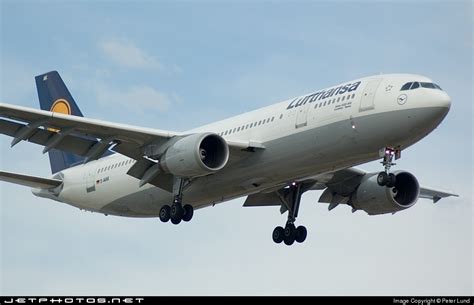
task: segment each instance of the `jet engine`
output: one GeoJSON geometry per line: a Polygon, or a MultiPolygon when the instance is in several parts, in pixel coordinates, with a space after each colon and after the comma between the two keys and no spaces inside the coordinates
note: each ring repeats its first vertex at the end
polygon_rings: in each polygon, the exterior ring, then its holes
{"type": "Polygon", "coordinates": [[[218,135],[211,133],[197,133],[180,139],[167,149],[160,159],[161,168],[166,172],[174,175],[178,177],[194,177],[203,176],[217,171],[223,168],[227,163],[229,156],[229,149],[225,140],[218,135]]]}
{"type": "Polygon", "coordinates": [[[392,213],[412,207],[416,202],[419,196],[420,190],[419,184],[415,176],[408,172],[402,171],[393,172],[396,178],[395,187],[386,187],[378,185],[377,180],[377,173],[369,174],[365,175],[361,183],[355,192],[353,193],[351,202],[354,208],[363,210],[370,215],[375,215],[388,213],[392,213]]]}

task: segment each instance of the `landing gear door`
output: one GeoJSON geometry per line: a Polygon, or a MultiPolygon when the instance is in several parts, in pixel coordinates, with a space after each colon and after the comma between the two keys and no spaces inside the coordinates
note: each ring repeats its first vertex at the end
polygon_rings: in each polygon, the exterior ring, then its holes
{"type": "Polygon", "coordinates": [[[362,96],[360,101],[360,105],[359,112],[367,111],[369,110],[373,110],[375,106],[374,103],[375,96],[377,89],[380,84],[382,80],[383,79],[371,79],[367,84],[363,92],[362,91],[362,96]]]}

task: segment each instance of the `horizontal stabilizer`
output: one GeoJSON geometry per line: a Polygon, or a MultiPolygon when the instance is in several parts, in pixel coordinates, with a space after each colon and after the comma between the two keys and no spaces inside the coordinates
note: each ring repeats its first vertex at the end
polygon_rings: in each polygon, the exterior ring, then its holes
{"type": "Polygon", "coordinates": [[[3,171],[0,171],[0,181],[4,181],[34,188],[38,188],[47,189],[58,187],[63,182],[60,180],[43,178],[39,177],[20,174],[7,172],[3,171]]]}

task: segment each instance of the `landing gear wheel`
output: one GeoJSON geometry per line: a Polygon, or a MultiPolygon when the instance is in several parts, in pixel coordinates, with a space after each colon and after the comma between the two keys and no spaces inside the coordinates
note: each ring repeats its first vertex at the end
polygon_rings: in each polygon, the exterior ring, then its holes
{"type": "Polygon", "coordinates": [[[284,238],[284,230],[281,226],[277,226],[273,231],[272,237],[274,242],[278,244],[282,242],[284,238]]]}
{"type": "Polygon", "coordinates": [[[295,240],[296,234],[296,230],[294,224],[288,224],[285,226],[284,233],[284,243],[289,246],[293,244],[295,240]]]}
{"type": "Polygon", "coordinates": [[[171,207],[171,211],[170,213],[171,219],[175,218],[176,219],[180,219],[183,217],[184,211],[182,205],[178,203],[174,203],[171,207]]]}
{"type": "Polygon", "coordinates": [[[171,209],[170,206],[166,205],[164,205],[160,210],[159,217],[162,222],[167,222],[169,221],[171,217],[170,213],[171,209]]]}
{"type": "Polygon", "coordinates": [[[182,217],[182,220],[186,222],[188,222],[192,219],[194,210],[192,206],[188,204],[187,204],[183,206],[184,213],[182,217]]]}
{"type": "Polygon", "coordinates": [[[395,186],[396,182],[396,176],[392,173],[391,172],[388,176],[388,182],[387,180],[386,186],[390,188],[395,186]]]}
{"type": "Polygon", "coordinates": [[[387,173],[385,172],[380,172],[377,177],[377,182],[380,186],[384,186],[387,185],[389,177],[387,173]]]}
{"type": "Polygon", "coordinates": [[[180,218],[175,218],[171,217],[171,222],[176,225],[180,223],[182,219],[180,218]]]}
{"type": "Polygon", "coordinates": [[[296,242],[300,243],[304,242],[307,236],[307,229],[303,226],[298,226],[296,229],[296,234],[295,238],[296,242]]]}

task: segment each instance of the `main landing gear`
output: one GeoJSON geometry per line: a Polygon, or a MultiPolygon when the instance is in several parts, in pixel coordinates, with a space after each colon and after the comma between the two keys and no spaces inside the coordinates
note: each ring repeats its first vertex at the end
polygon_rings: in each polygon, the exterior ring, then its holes
{"type": "Polygon", "coordinates": [[[381,163],[382,163],[385,168],[385,171],[380,172],[377,177],[377,182],[380,186],[393,187],[395,186],[396,180],[395,176],[394,174],[389,172],[391,167],[391,166],[396,165],[393,161],[394,157],[396,158],[394,159],[399,159],[401,155],[401,151],[399,147],[397,148],[386,147],[384,151],[383,159],[381,163]]]}
{"type": "Polygon", "coordinates": [[[182,205],[183,190],[185,183],[184,179],[180,178],[176,180],[173,188],[174,198],[173,202],[171,206],[167,205],[162,206],[160,210],[159,217],[162,222],[168,222],[170,219],[172,223],[176,225],[183,221],[188,222],[192,219],[194,210],[192,206],[188,204],[182,205]]]}
{"type": "Polygon", "coordinates": [[[295,241],[299,243],[304,242],[307,236],[307,231],[304,226],[300,226],[296,227],[294,223],[298,214],[299,206],[300,206],[301,196],[304,191],[301,184],[296,183],[292,183],[289,188],[286,196],[282,196],[281,198],[285,205],[288,210],[288,219],[284,228],[280,226],[276,227],[273,231],[272,238],[275,243],[281,243],[282,241],[287,245],[292,245],[295,241]]]}

